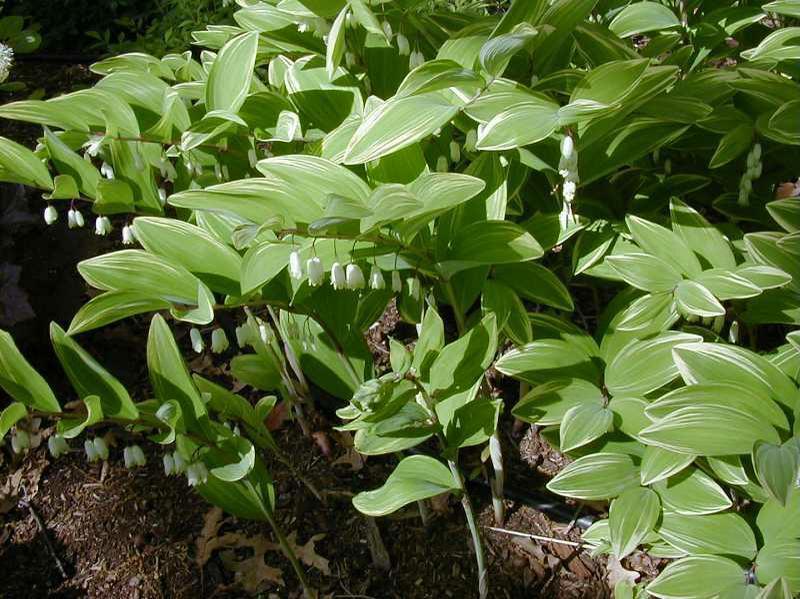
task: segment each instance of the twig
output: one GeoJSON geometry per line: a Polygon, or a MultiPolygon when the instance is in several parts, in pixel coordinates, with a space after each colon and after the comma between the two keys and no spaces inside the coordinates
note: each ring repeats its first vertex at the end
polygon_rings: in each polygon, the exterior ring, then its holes
{"type": "Polygon", "coordinates": [[[69,577],[66,572],[61,561],[56,553],[43,522],[31,502],[25,487],[21,486],[23,497],[19,502],[20,506],[24,508],[27,507],[31,515],[36,523],[40,533],[44,540],[48,551],[56,565],[59,572],[64,580],[67,580],[69,577]]]}
{"type": "Polygon", "coordinates": [[[489,530],[506,534],[513,536],[528,538],[541,541],[565,545],[578,548],[582,548],[584,544],[576,542],[538,535],[531,534],[494,527],[485,527],[489,530]]]}

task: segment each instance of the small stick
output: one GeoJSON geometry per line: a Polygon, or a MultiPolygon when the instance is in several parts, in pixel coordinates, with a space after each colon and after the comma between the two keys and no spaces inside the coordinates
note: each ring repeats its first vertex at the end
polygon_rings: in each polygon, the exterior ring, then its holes
{"type": "Polygon", "coordinates": [[[485,527],[490,530],[515,536],[522,537],[540,541],[556,543],[578,548],[582,548],[583,544],[581,543],[543,536],[515,531],[494,527],[485,527]]]}
{"type": "Polygon", "coordinates": [[[20,506],[28,509],[31,515],[36,523],[40,533],[44,540],[48,551],[54,561],[59,572],[65,581],[69,578],[60,560],[55,551],[42,520],[31,503],[25,486],[21,486],[23,497],[19,502],[20,506]]]}

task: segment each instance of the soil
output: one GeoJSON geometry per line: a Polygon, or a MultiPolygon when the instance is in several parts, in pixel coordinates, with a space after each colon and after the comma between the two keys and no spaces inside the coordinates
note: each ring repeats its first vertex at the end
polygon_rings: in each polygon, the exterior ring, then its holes
{"type": "MultiPolygon", "coordinates": [[[[115,431],[107,429],[112,458],[104,465],[87,463],[80,448],[55,461],[40,446],[21,460],[13,458],[6,443],[0,451],[0,596],[4,599],[48,597],[158,598],[239,597],[297,598],[303,593],[267,526],[222,515],[193,492],[182,477],[165,477],[156,447],[145,443],[147,466],[131,471],[122,467],[121,444],[115,448],[115,431]]],[[[324,415],[313,418],[314,439],[305,437],[291,421],[274,434],[293,464],[324,496],[323,504],[278,461],[269,465],[275,479],[278,522],[298,548],[310,580],[324,598],[377,598],[477,597],[474,554],[459,502],[453,497],[436,498],[430,505],[430,522],[424,526],[416,505],[374,522],[358,514],[349,503],[354,493],[381,485],[395,465],[394,457],[364,459],[352,450],[348,437],[332,430],[324,415]]],[[[50,320],[64,326],[89,296],[74,266],[77,261],[106,250],[117,242],[95,238],[89,230],[68,231],[64,224],[46,228],[41,221],[41,201],[18,186],[3,187],[3,202],[12,197],[14,212],[0,220],[3,263],[15,269],[16,277],[6,276],[5,315],[17,314],[17,321],[0,326],[9,328],[23,351],[63,398],[69,391],[47,341],[50,320]]],[[[477,508],[490,566],[491,597],[609,598],[606,563],[573,546],[488,530],[495,525],[487,487],[475,483],[469,490],[477,508]]],[[[559,513],[535,510],[537,491],[566,461],[531,429],[514,424],[508,413],[502,435],[509,479],[506,530],[577,542],[581,536],[575,518],[589,509],[567,505],[559,513]]],[[[147,321],[134,318],[80,338],[133,391],[145,388],[144,348],[147,321]]],[[[57,68],[26,63],[17,74],[30,79],[29,88],[47,87],[48,93],[92,80],[84,67],[57,68]]],[[[392,306],[378,325],[369,331],[368,340],[378,365],[388,362],[388,336],[409,337],[392,306]]],[[[29,144],[37,130],[0,122],[0,134],[29,144]]],[[[481,478],[480,456],[475,452],[465,452],[464,461],[481,478]]],[[[502,390],[509,410],[516,396],[513,386],[502,390]]],[[[208,360],[195,360],[193,367],[210,368],[208,360]]],[[[652,564],[637,568],[652,576],[652,564]]]]}

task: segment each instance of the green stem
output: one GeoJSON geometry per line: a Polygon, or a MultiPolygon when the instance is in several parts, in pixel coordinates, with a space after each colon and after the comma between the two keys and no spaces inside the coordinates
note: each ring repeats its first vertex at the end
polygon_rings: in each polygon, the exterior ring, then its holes
{"type": "Polygon", "coordinates": [[[460,488],[462,495],[461,501],[474,546],[476,559],[478,570],[478,587],[480,599],[486,599],[488,596],[488,573],[486,560],[480,535],[471,501],[467,491],[463,476],[457,464],[453,461],[448,461],[449,466],[455,480],[460,488]]]}
{"type": "Polygon", "coordinates": [[[504,483],[504,472],[502,450],[497,430],[496,429],[489,441],[490,455],[494,472],[494,477],[490,482],[494,515],[497,526],[502,526],[505,520],[504,483]]]}
{"type": "Polygon", "coordinates": [[[304,590],[304,595],[306,599],[317,599],[317,592],[310,586],[305,573],[287,539],[284,535],[271,513],[267,512],[266,518],[278,540],[285,557],[289,560],[294,570],[296,575],[304,590]]]}

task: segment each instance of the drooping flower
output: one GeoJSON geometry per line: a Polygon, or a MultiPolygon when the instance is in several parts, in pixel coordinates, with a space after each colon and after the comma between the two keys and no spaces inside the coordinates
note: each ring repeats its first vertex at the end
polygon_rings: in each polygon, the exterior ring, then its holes
{"type": "Polygon", "coordinates": [[[395,270],[392,273],[392,291],[395,293],[400,293],[402,290],[402,280],[399,272],[395,270]]]}
{"type": "Polygon", "coordinates": [[[129,469],[143,466],[147,463],[142,449],[137,445],[124,447],[123,456],[125,467],[129,469]]]}
{"type": "Polygon", "coordinates": [[[425,63],[425,58],[423,53],[419,50],[415,50],[411,52],[409,59],[409,65],[410,69],[414,69],[420,66],[425,63]]]}
{"type": "Polygon", "coordinates": [[[135,235],[132,227],[126,224],[122,230],[122,243],[125,245],[130,245],[134,244],[135,240],[135,235]]]}
{"type": "Polygon", "coordinates": [[[309,259],[306,265],[306,269],[308,276],[308,281],[310,286],[315,287],[320,286],[324,280],[324,267],[322,261],[316,256],[309,259]]]}
{"type": "Polygon", "coordinates": [[[47,225],[51,225],[58,220],[58,213],[55,207],[49,204],[44,211],[44,220],[47,225]]]}
{"type": "Polygon", "coordinates": [[[388,21],[383,21],[383,23],[381,24],[385,37],[390,40],[393,36],[393,33],[391,25],[388,21]]]}
{"type": "Polygon", "coordinates": [[[298,280],[302,280],[303,276],[304,276],[301,259],[299,252],[295,250],[296,251],[291,252],[289,259],[289,273],[292,279],[298,280]]]}
{"type": "Polygon", "coordinates": [[[111,232],[113,228],[109,218],[104,216],[98,216],[95,222],[95,234],[101,236],[107,235],[111,232]]]}
{"type": "Polygon", "coordinates": [[[245,348],[250,342],[252,338],[250,326],[246,323],[236,327],[235,332],[237,344],[240,348],[245,348]]]}
{"type": "Polygon", "coordinates": [[[105,162],[103,162],[100,169],[100,173],[107,179],[111,180],[115,178],[115,174],[112,166],[105,162]]]}
{"type": "Polygon", "coordinates": [[[224,330],[225,329],[220,328],[216,328],[212,333],[211,347],[213,353],[218,354],[222,353],[229,348],[229,342],[224,330]]]}
{"type": "Polygon", "coordinates": [[[187,467],[186,461],[180,453],[176,451],[172,454],[174,465],[174,471],[177,475],[185,472],[187,467]]]}
{"type": "Polygon", "coordinates": [[[159,201],[162,207],[165,206],[167,198],[167,193],[165,189],[164,188],[160,188],[159,187],[158,192],[159,201]]]}
{"type": "Polygon", "coordinates": [[[102,460],[107,460],[109,456],[109,452],[108,447],[106,443],[102,437],[95,437],[93,441],[94,450],[98,458],[102,460]]]}
{"type": "Polygon", "coordinates": [[[48,449],[52,457],[57,458],[66,453],[69,452],[69,445],[62,435],[55,434],[48,437],[48,449]]]}
{"type": "Polygon", "coordinates": [[[353,290],[365,288],[365,281],[363,273],[359,266],[357,264],[351,263],[346,267],[346,280],[347,288],[353,290]]]}
{"type": "Polygon", "coordinates": [[[193,351],[199,354],[204,351],[205,345],[200,331],[196,328],[192,328],[190,331],[190,339],[193,351]]]}
{"type": "Polygon", "coordinates": [[[461,156],[461,149],[460,144],[454,140],[450,142],[450,156],[451,162],[456,163],[460,162],[461,156]]]}
{"type": "Polygon", "coordinates": [[[16,429],[11,437],[11,445],[14,453],[19,454],[30,447],[31,445],[30,435],[24,430],[20,429],[16,429]]]}
{"type": "Polygon", "coordinates": [[[410,46],[407,38],[402,33],[398,33],[397,38],[397,45],[400,56],[406,56],[410,55],[410,46]]]}
{"type": "Polygon", "coordinates": [[[332,267],[330,280],[332,285],[335,290],[345,289],[347,284],[345,270],[339,262],[335,262],[332,267]]]}
{"type": "Polygon", "coordinates": [[[437,160],[436,167],[436,171],[440,173],[444,173],[448,172],[449,164],[447,157],[441,154],[437,160]]]}
{"type": "Polygon", "coordinates": [[[170,453],[165,453],[162,457],[163,466],[164,470],[166,476],[170,476],[175,473],[175,461],[173,457],[170,453]]]}
{"type": "Polygon", "coordinates": [[[369,283],[370,288],[374,290],[380,290],[384,289],[386,285],[384,276],[382,272],[377,265],[373,265],[371,268],[369,283]]]}
{"type": "Polygon", "coordinates": [[[207,468],[203,462],[196,462],[189,465],[186,471],[189,486],[195,487],[199,484],[204,484],[207,482],[209,473],[207,468]]]}
{"type": "Polygon", "coordinates": [[[98,460],[98,455],[94,444],[92,440],[86,439],[84,443],[84,447],[88,462],[92,463],[98,460]]]}

